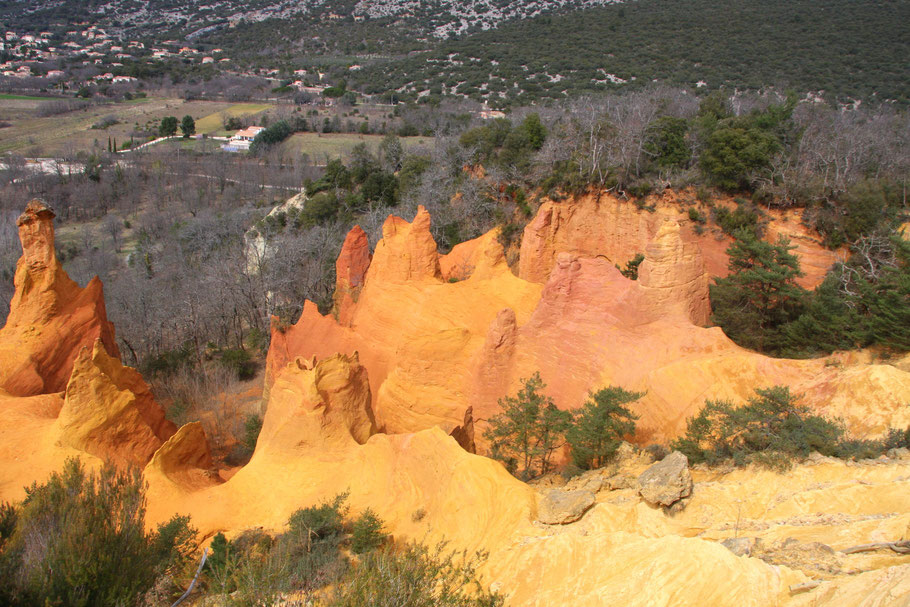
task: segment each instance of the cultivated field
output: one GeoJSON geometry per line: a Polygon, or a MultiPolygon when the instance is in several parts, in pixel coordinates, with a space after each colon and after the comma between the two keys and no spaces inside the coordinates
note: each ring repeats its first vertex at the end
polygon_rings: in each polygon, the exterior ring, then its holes
{"type": "Polygon", "coordinates": [[[208,115],[201,119],[196,119],[196,127],[197,133],[212,135],[227,135],[230,133],[224,130],[223,126],[225,119],[233,117],[241,118],[259,113],[270,109],[273,105],[262,103],[244,103],[240,104],[233,104],[225,109],[208,115]]]}
{"type": "Polygon", "coordinates": [[[175,116],[179,119],[189,114],[203,127],[196,127],[199,133],[210,133],[222,129],[222,113],[243,116],[271,108],[266,104],[234,104],[226,102],[200,101],[187,101],[170,98],[148,98],[111,103],[91,104],[77,110],[53,115],[47,115],[48,104],[60,103],[61,100],[12,96],[2,96],[0,100],[0,122],[10,124],[0,129],[0,153],[13,153],[28,157],[48,157],[71,156],[80,151],[90,152],[95,147],[107,150],[108,138],[115,139],[120,146],[139,133],[146,131],[156,132],[161,119],[166,116],[175,116]]]}

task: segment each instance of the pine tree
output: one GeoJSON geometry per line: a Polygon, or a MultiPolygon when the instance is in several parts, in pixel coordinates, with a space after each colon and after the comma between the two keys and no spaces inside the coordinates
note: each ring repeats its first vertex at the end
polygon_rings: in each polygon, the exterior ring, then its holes
{"type": "Polygon", "coordinates": [[[195,134],[196,127],[194,119],[189,115],[185,115],[181,122],[180,128],[184,138],[188,138],[195,134]]]}
{"type": "Polygon", "coordinates": [[[645,393],[630,392],[618,387],[609,387],[590,394],[588,400],[576,416],[573,424],[566,434],[567,441],[572,450],[572,456],[576,465],[584,469],[602,467],[615,453],[624,437],[633,434],[638,416],[624,406],[641,398],[645,393]]]}
{"type": "Polygon", "coordinates": [[[722,279],[716,279],[710,290],[713,312],[712,320],[723,329],[728,336],[742,346],[762,351],[773,351],[782,345],[782,327],[798,317],[804,306],[808,293],[794,281],[802,275],[797,257],[790,252],[794,248],[786,238],[781,238],[774,244],[764,242],[748,231],[741,230],[736,233],[736,241],[727,249],[729,276],[722,279]]]}
{"type": "Polygon", "coordinates": [[[525,478],[548,472],[550,468],[550,459],[555,450],[562,446],[564,434],[571,422],[571,412],[558,410],[551,397],[541,394],[545,385],[537,372],[530,378],[521,380],[524,386],[515,397],[509,396],[499,400],[499,405],[504,411],[490,419],[490,427],[484,435],[491,443],[493,457],[504,461],[512,472],[518,472],[525,478]]]}

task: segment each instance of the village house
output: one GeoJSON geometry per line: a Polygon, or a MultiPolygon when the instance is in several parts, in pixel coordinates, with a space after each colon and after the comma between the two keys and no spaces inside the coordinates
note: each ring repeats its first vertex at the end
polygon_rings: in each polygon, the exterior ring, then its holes
{"type": "Polygon", "coordinates": [[[229,152],[237,152],[249,150],[251,144],[257,135],[266,129],[260,126],[250,126],[235,133],[226,144],[222,145],[222,149],[229,152]]]}

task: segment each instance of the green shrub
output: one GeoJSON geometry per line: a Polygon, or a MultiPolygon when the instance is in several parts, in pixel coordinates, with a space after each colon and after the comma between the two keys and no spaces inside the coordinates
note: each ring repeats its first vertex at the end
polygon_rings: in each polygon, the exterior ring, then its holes
{"type": "Polygon", "coordinates": [[[632,280],[637,280],[638,276],[638,271],[640,264],[644,261],[645,257],[643,253],[637,253],[634,258],[627,262],[625,269],[620,269],[618,265],[616,266],[621,272],[623,276],[632,280]]]}
{"type": "Polygon", "coordinates": [[[222,364],[233,371],[238,379],[244,381],[249,380],[255,377],[257,366],[250,352],[240,348],[227,348],[221,350],[221,355],[220,360],[222,364]]]}
{"type": "Polygon", "coordinates": [[[684,453],[693,462],[717,463],[724,460],[731,460],[739,466],[751,461],[777,469],[788,469],[794,459],[806,456],[814,450],[824,455],[835,456],[857,446],[844,443],[844,431],[841,425],[812,414],[786,387],[777,386],[766,389],[757,389],[755,397],[750,398],[747,404],[737,407],[728,401],[708,401],[699,413],[688,420],[686,435],[673,442],[672,447],[684,453]]]}
{"type": "Polygon", "coordinates": [[[263,421],[261,417],[257,415],[248,415],[245,421],[242,443],[246,451],[251,455],[255,450],[255,448],[258,441],[258,437],[262,429],[263,421]]]}
{"type": "Polygon", "coordinates": [[[704,214],[698,209],[694,207],[688,207],[688,216],[690,220],[696,223],[701,224],[706,223],[706,218],[704,214]]]}
{"type": "Polygon", "coordinates": [[[715,221],[721,228],[724,233],[734,237],[742,231],[746,231],[757,238],[761,237],[764,231],[763,214],[751,203],[744,201],[740,201],[732,212],[725,207],[715,207],[713,213],[715,221]]]}
{"type": "Polygon", "coordinates": [[[12,604],[42,606],[52,604],[79,605],[105,605],[132,604],[165,573],[182,574],[195,549],[194,532],[189,526],[187,517],[175,517],[148,534],[145,529],[145,497],[142,476],[138,470],[122,472],[107,464],[98,473],[88,472],[79,460],[69,459],[60,473],[54,473],[44,485],[33,484],[12,522],[6,513],[5,524],[14,527],[0,554],[0,570],[4,575],[3,590],[12,604]]]}
{"type": "Polygon", "coordinates": [[[448,552],[444,543],[431,548],[420,544],[412,543],[399,548],[394,546],[366,553],[359,564],[339,583],[330,599],[326,603],[328,607],[385,607],[393,605],[399,607],[499,607],[504,604],[503,599],[494,593],[485,590],[477,575],[478,562],[483,555],[472,557],[463,552],[448,552]]]}
{"type": "Polygon", "coordinates": [[[371,509],[367,508],[353,523],[351,529],[351,550],[356,554],[361,554],[379,548],[386,540],[388,536],[384,531],[384,523],[371,509]]]}

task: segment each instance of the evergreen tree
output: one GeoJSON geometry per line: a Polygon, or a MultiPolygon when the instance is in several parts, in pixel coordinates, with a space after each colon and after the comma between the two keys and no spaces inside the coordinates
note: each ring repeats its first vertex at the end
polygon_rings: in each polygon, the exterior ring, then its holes
{"type": "Polygon", "coordinates": [[[555,450],[561,446],[564,434],[571,422],[571,413],[559,410],[550,397],[541,393],[545,386],[538,372],[530,378],[521,380],[524,386],[515,397],[509,396],[499,400],[503,412],[490,419],[490,427],[483,435],[491,442],[493,457],[504,461],[512,472],[518,471],[525,479],[549,471],[550,458],[555,450]]]}
{"type": "Polygon", "coordinates": [[[187,138],[195,134],[196,128],[194,119],[189,115],[185,115],[181,121],[180,128],[184,138],[187,138]]]}
{"type": "Polygon", "coordinates": [[[162,137],[169,137],[176,134],[178,125],[177,118],[172,116],[167,116],[162,119],[159,128],[159,135],[162,137]]]}
{"type": "Polygon", "coordinates": [[[573,424],[566,433],[566,439],[572,450],[573,459],[576,465],[584,469],[589,469],[603,466],[615,453],[624,437],[634,433],[637,416],[624,406],[641,398],[645,393],[630,392],[618,387],[609,387],[590,394],[588,400],[576,416],[573,424]]]}
{"type": "Polygon", "coordinates": [[[737,238],[727,250],[729,257],[729,277],[716,280],[710,291],[713,310],[712,321],[721,327],[728,336],[742,346],[762,351],[774,351],[782,346],[782,329],[785,324],[797,318],[802,310],[808,293],[794,281],[801,275],[798,259],[790,252],[793,248],[786,239],[781,238],[774,244],[764,242],[748,231],[741,230],[736,233],[737,238]]]}
{"type": "Polygon", "coordinates": [[[903,351],[910,351],[910,243],[895,235],[891,240],[894,251],[894,264],[884,268],[877,284],[867,286],[869,312],[871,313],[871,328],[875,341],[887,347],[903,351]]]}

